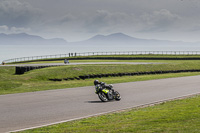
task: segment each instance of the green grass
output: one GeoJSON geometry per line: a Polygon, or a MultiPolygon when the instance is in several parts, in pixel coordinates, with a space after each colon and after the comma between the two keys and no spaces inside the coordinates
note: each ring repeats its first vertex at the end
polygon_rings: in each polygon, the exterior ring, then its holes
{"type": "MultiPolygon", "coordinates": [[[[178,132],[200,132],[200,112],[199,114],[200,106],[200,96],[190,98],[163,103],[162,104],[150,107],[137,109],[132,109],[127,111],[94,117],[50,126],[37,129],[24,131],[25,132],[43,132],[54,133],[76,132],[80,133],[97,132],[104,132],[108,133],[117,132],[121,133],[122,132],[178,132]]],[[[137,60],[132,62],[151,62],[166,63],[164,64],[134,65],[118,65],[114,64],[104,65],[81,65],[52,67],[34,70],[28,72],[23,75],[15,75],[15,67],[0,67],[0,95],[4,94],[28,92],[57,89],[69,88],[85,86],[92,86],[94,79],[80,80],[73,80],[57,82],[49,81],[48,78],[59,78],[76,77],[82,75],[93,74],[108,73],[131,72],[157,71],[160,70],[179,70],[196,69],[200,69],[200,61],[196,60],[172,60],[174,61],[166,60],[140,60],[142,61],[137,60]]],[[[165,74],[155,75],[130,76],[118,77],[111,77],[98,79],[109,84],[118,83],[150,80],[167,78],[189,76],[200,75],[200,72],[196,72],[192,73],[188,73],[165,74]]],[[[91,62],[87,60],[82,60],[80,61],[69,61],[72,62],[91,62]]],[[[92,61],[101,62],[105,60],[94,60],[92,61]]],[[[114,62],[118,60],[111,60],[114,62]]],[[[119,61],[123,62],[122,60],[119,61]]]]}
{"type": "Polygon", "coordinates": [[[115,113],[94,117],[64,123],[36,129],[24,131],[21,133],[39,133],[37,132],[44,133],[70,133],[74,132],[79,133],[91,133],[95,132],[110,133],[123,133],[127,132],[128,133],[132,132],[139,133],[154,133],[152,132],[161,133],[193,133],[200,132],[200,112],[199,114],[200,106],[200,96],[195,96],[190,98],[179,100],[172,101],[163,103],[158,105],[144,108],[132,109],[127,111],[115,113]]]}
{"type": "Polygon", "coordinates": [[[109,64],[103,65],[105,64],[91,65],[70,65],[55,67],[51,67],[43,69],[39,69],[37,70],[31,71],[19,77],[29,77],[29,80],[33,81],[46,81],[50,79],[59,78],[57,79],[70,78],[79,77],[79,76],[91,74],[104,74],[128,72],[142,72],[155,71],[159,71],[164,70],[162,71],[173,70],[181,70],[196,69],[200,69],[200,61],[180,61],[172,62],[171,60],[171,63],[163,64],[153,64],[143,65],[117,64],[109,64]]]}
{"type": "MultiPolygon", "coordinates": [[[[199,69],[200,61],[168,61],[168,64],[160,64],[138,65],[118,65],[114,64],[106,65],[80,65],[68,66],[70,65],[56,67],[52,67],[34,70],[28,72],[22,75],[15,75],[15,67],[0,67],[0,95],[5,94],[18,93],[38,91],[56,89],[71,88],[75,87],[88,86],[92,86],[94,79],[80,80],[75,80],[63,81],[59,82],[49,81],[49,79],[57,78],[59,79],[66,78],[70,78],[76,77],[81,75],[94,74],[108,73],[131,72],[151,71],[164,70],[169,70],[192,69],[199,69]]],[[[148,80],[165,78],[187,76],[200,75],[200,73],[196,72],[194,73],[185,73],[154,75],[133,76],[115,77],[102,78],[98,80],[100,80],[110,84],[117,83],[128,82],[148,80]]]]}
{"type": "MultiPolygon", "coordinates": [[[[18,93],[30,92],[47,90],[60,89],[66,88],[70,88],[86,86],[93,86],[93,83],[94,79],[80,80],[75,80],[58,82],[48,81],[29,81],[25,79],[17,79],[19,80],[12,81],[8,81],[0,82],[0,93],[1,95],[5,94],[18,93]]],[[[187,73],[171,74],[153,75],[134,76],[115,77],[109,78],[96,78],[99,80],[105,82],[109,84],[120,83],[129,82],[142,81],[149,80],[160,79],[176,77],[191,76],[200,75],[199,71],[195,73],[187,73]]]]}

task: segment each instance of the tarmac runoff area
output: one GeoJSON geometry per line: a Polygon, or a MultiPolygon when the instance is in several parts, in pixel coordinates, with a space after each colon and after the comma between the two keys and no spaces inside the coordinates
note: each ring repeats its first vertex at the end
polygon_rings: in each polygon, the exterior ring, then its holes
{"type": "Polygon", "coordinates": [[[131,108],[144,106],[162,102],[174,99],[195,95],[200,93],[200,81],[199,83],[200,76],[188,76],[190,77],[172,78],[155,80],[135,82],[124,83],[114,84],[114,88],[120,93],[122,97],[121,101],[106,102],[106,103],[101,102],[98,97],[95,93],[94,86],[81,87],[55,90],[44,91],[25,93],[4,95],[0,95],[0,132],[4,132],[17,131],[50,125],[68,121],[80,119],[103,114],[122,110],[131,108]]]}
{"type": "Polygon", "coordinates": [[[47,65],[51,66],[56,65],[54,66],[69,65],[80,65],[95,64],[131,64],[135,65],[144,64],[165,64],[163,63],[158,63],[144,62],[89,62],[85,63],[71,63],[67,64],[61,63],[51,63],[37,64],[20,64],[6,65],[0,65],[0,67],[3,66],[49,66],[47,65]]]}

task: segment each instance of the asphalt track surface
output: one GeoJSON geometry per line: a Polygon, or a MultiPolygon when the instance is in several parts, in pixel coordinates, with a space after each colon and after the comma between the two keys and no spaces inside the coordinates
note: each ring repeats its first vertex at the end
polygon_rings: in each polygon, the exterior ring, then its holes
{"type": "Polygon", "coordinates": [[[45,91],[25,93],[4,95],[0,95],[0,132],[6,132],[37,127],[54,124],[67,121],[79,119],[115,111],[146,105],[173,99],[192,95],[200,93],[200,81],[199,83],[200,76],[189,76],[191,77],[172,78],[147,81],[134,82],[114,84],[114,88],[120,93],[122,97],[121,101],[116,101],[108,102],[104,103],[99,100],[96,94],[93,86],[73,88],[45,91]]]}
{"type": "Polygon", "coordinates": [[[83,63],[71,63],[67,64],[61,63],[47,63],[41,64],[43,63],[39,64],[15,64],[11,65],[13,64],[9,65],[10,64],[6,65],[8,64],[4,65],[0,65],[0,67],[7,66],[45,66],[49,65],[54,66],[62,65],[60,66],[65,65],[83,65],[98,64],[130,64],[135,65],[142,64],[146,65],[144,64],[164,64],[162,63],[158,63],[144,62],[87,62],[83,63]]]}

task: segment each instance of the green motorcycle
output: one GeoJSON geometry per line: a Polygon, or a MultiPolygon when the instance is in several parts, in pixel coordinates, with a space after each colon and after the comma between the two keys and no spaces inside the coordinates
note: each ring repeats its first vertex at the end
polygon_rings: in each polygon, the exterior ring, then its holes
{"type": "Polygon", "coordinates": [[[99,84],[95,86],[96,92],[95,92],[98,96],[101,101],[103,102],[107,102],[112,100],[116,100],[117,101],[121,100],[121,96],[120,96],[119,92],[118,92],[114,90],[112,85],[109,85],[109,87],[103,87],[99,84]]]}

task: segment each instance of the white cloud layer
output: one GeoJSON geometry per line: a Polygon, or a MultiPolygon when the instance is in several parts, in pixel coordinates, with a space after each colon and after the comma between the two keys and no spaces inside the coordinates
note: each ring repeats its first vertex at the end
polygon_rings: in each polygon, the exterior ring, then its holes
{"type": "Polygon", "coordinates": [[[29,28],[21,28],[13,27],[9,28],[8,26],[4,25],[2,26],[0,26],[0,33],[12,34],[17,33],[26,33],[31,32],[31,29],[29,28]]]}

